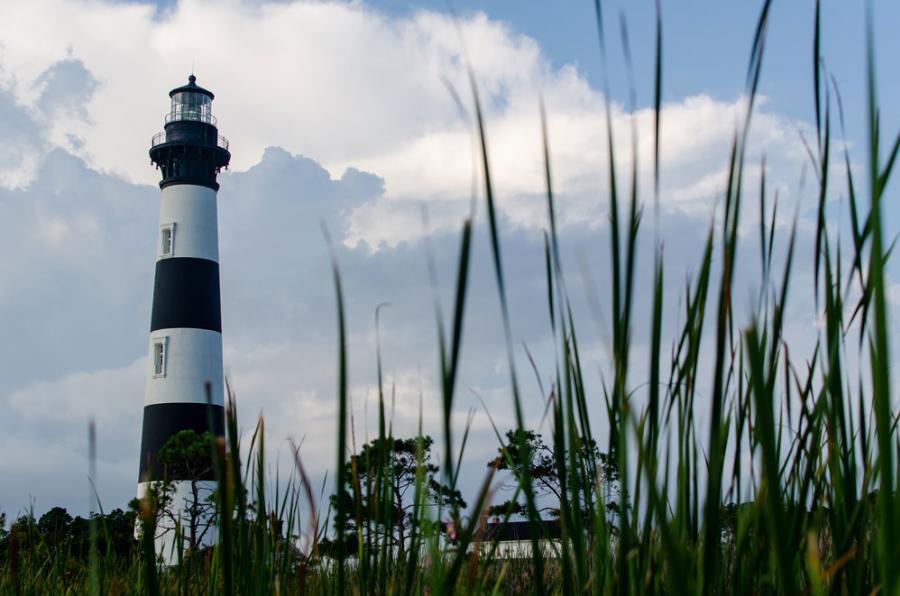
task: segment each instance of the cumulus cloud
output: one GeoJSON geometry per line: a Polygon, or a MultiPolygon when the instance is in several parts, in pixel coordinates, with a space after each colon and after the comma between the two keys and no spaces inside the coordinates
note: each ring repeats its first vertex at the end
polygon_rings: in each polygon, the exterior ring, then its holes
{"type": "Polygon", "coordinates": [[[0,85],[0,135],[5,141],[0,147],[0,184],[7,186],[15,186],[26,182],[38,159],[42,148],[42,138],[40,126],[35,122],[27,107],[17,101],[15,95],[15,84],[10,81],[0,85]]]}
{"type": "MultiPolygon", "coordinates": [[[[534,40],[479,12],[462,18],[458,31],[449,15],[425,11],[394,19],[362,3],[306,2],[221,3],[208,0],[184,0],[161,12],[149,5],[73,0],[43,0],[24,7],[0,7],[0,34],[8,44],[3,58],[10,78],[27,83],[12,88],[20,105],[53,112],[54,142],[84,158],[92,167],[150,184],[155,176],[146,165],[146,141],[160,125],[168,104],[165,94],[194,66],[201,80],[220,96],[215,105],[223,133],[233,141],[233,168],[243,170],[258,162],[266,147],[276,145],[296,154],[311,155],[332,172],[354,167],[377,173],[384,180],[385,200],[360,212],[347,240],[377,246],[411,239],[421,228],[394,221],[395,202],[430,200],[435,228],[451,226],[467,209],[475,162],[471,122],[461,114],[446,86],[469,98],[465,56],[470,56],[486,111],[495,185],[500,205],[517,225],[541,227],[540,196],[544,185],[538,109],[540,95],[547,105],[555,185],[568,199],[560,203],[561,224],[602,219],[608,183],[600,165],[606,163],[606,127],[602,96],[573,65],[553,69],[534,40]],[[54,91],[63,81],[71,96],[54,91]],[[66,110],[57,110],[60,101],[68,101],[66,110]],[[374,217],[380,225],[366,226],[374,217]]],[[[665,104],[662,123],[664,202],[707,212],[724,185],[728,146],[746,103],[741,98],[719,99],[699,95],[665,104]]],[[[787,189],[795,187],[795,166],[806,158],[792,122],[765,111],[757,119],[750,155],[755,160],[765,145],[776,169],[769,179],[787,189]]],[[[611,110],[623,177],[629,170],[631,120],[636,119],[641,179],[646,188],[651,170],[653,110],[628,111],[616,103],[611,110]]]]}

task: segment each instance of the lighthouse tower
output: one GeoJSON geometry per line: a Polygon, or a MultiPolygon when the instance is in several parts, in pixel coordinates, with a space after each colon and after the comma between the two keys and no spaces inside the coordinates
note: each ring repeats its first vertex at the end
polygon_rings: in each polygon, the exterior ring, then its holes
{"type": "MultiPolygon", "coordinates": [[[[171,108],[165,119],[164,131],[153,137],[149,156],[161,173],[161,199],[149,344],[149,364],[147,375],[140,458],[138,497],[146,495],[149,481],[161,479],[162,471],[154,463],[158,452],[170,437],[183,430],[224,435],[223,371],[217,223],[217,175],[230,161],[229,142],[219,135],[212,109],[213,93],[197,85],[195,76],[190,75],[188,84],[170,91],[171,108]]],[[[171,508],[177,517],[186,508],[192,493],[196,496],[198,483],[183,477],[168,475],[175,487],[171,508]]],[[[200,481],[205,495],[215,486],[211,469],[200,481]]]]}

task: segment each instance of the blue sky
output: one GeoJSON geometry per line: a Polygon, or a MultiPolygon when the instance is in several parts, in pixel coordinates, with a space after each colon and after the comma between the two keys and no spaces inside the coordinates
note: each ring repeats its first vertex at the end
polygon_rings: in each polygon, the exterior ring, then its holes
{"type": "MultiPolygon", "coordinates": [[[[221,133],[232,139],[233,167],[221,177],[220,224],[225,365],[237,389],[243,425],[264,413],[273,454],[296,438],[313,473],[322,475],[333,460],[335,353],[334,307],[320,220],[333,231],[347,287],[353,400],[360,442],[374,412],[374,308],[390,301],[382,332],[388,379],[396,387],[398,432],[413,432],[422,398],[427,432],[437,433],[434,314],[425,258],[427,245],[438,263],[440,300],[448,308],[458,231],[481,175],[473,153],[471,120],[461,116],[444,83],[455,86],[471,114],[459,41],[444,2],[180,1],[157,5],[107,0],[43,0],[0,7],[0,165],[0,218],[18,224],[0,239],[0,324],[15,341],[0,343],[0,511],[44,510],[58,503],[80,512],[86,508],[86,431],[88,419],[97,420],[100,452],[98,487],[106,507],[123,505],[134,492],[158,208],[157,174],[146,159],[148,140],[162,126],[168,90],[182,83],[191,68],[215,94],[221,133]]],[[[553,364],[544,297],[541,233],[546,227],[538,114],[538,95],[546,99],[566,266],[588,369],[600,374],[608,364],[605,327],[588,306],[589,297],[608,280],[607,187],[603,82],[592,2],[457,2],[462,34],[482,91],[507,264],[515,340],[528,346],[545,374],[553,364]]],[[[677,323],[679,299],[721,195],[728,146],[744,104],[740,96],[759,3],[691,1],[663,5],[665,60],[660,238],[667,244],[666,333],[677,323]]],[[[783,242],[795,209],[800,210],[798,277],[810,277],[813,188],[800,132],[812,139],[812,1],[774,3],[759,105],[748,154],[752,164],[768,156],[770,185],[784,201],[777,229],[783,242]]],[[[649,202],[653,2],[606,3],[615,143],[622,175],[628,169],[630,121],[639,125],[641,197],[649,202]],[[629,112],[618,22],[624,8],[634,56],[638,111],[629,112]]],[[[481,207],[476,212],[475,260],[456,420],[485,403],[501,427],[511,424],[508,378],[481,207]]],[[[854,168],[864,171],[864,3],[825,2],[823,8],[824,57],[843,93],[854,168]]],[[[898,52],[899,9],[894,2],[875,1],[879,84],[885,136],[896,134],[900,83],[891,63],[898,52]]],[[[808,284],[799,284],[788,320],[798,353],[813,345],[818,315],[808,284]]],[[[477,414],[463,486],[474,491],[496,446],[486,415],[477,414]]],[[[737,292],[749,305],[759,289],[753,233],[747,235],[737,292]]],[[[653,230],[647,217],[639,267],[637,312],[646,312],[653,230]]],[[[541,399],[530,376],[523,382],[529,424],[540,425],[541,399]]],[[[835,223],[847,220],[839,189],[828,196],[835,223]]],[[[645,350],[646,317],[636,317],[634,350],[645,350]]],[[[523,350],[516,354],[520,375],[527,377],[528,363],[523,350]]],[[[757,196],[756,169],[747,176],[748,193],[757,196]]],[[[755,204],[747,205],[746,225],[755,223],[755,204]]],[[[643,372],[638,357],[632,375],[638,385],[643,372]]]]}

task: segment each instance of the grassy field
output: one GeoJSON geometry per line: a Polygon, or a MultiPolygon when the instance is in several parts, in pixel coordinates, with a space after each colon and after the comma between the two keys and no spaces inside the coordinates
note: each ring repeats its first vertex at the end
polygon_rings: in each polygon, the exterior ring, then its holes
{"type": "MultiPolygon", "coordinates": [[[[557,347],[555,371],[544,396],[551,428],[543,467],[534,467],[533,443],[518,439],[527,432],[508,312],[503,252],[488,157],[488,143],[474,79],[471,89],[482,158],[485,210],[510,372],[509,390],[518,428],[506,435],[498,428],[499,455],[476,494],[455,498],[469,428],[451,424],[463,338],[473,221],[462,223],[451,318],[438,321],[443,427],[437,467],[427,459],[431,440],[393,438],[381,392],[378,436],[364,452],[350,455],[344,304],[338,262],[333,268],[340,348],[335,365],[338,381],[337,459],[326,490],[337,495],[326,510],[317,510],[321,492],[310,484],[299,457],[294,478],[267,494],[266,456],[260,441],[241,447],[233,401],[229,402],[226,438],[214,443],[211,459],[220,488],[216,496],[217,545],[176,553],[179,565],[163,566],[153,551],[154,502],[135,504],[144,530],[141,541],[128,540],[129,519],[93,517],[78,538],[53,536],[52,526],[24,516],[0,536],[0,592],[26,594],[105,593],[191,594],[388,593],[729,593],[900,594],[900,497],[896,494],[900,445],[892,403],[886,262],[892,243],[884,237],[882,201],[900,143],[879,130],[871,21],[867,43],[866,161],[862,180],[856,180],[836,123],[842,121],[838,91],[821,64],[818,2],[810,16],[817,23],[810,47],[816,134],[809,147],[819,197],[813,246],[796,246],[796,228],[780,235],[774,213],[777,203],[765,183],[765,166],[747,164],[746,151],[764,60],[770,1],[762,3],[746,70],[747,111],[730,147],[727,187],[685,293],[672,345],[663,345],[665,258],[657,244],[653,271],[637,271],[636,251],[646,205],[655,205],[661,194],[658,160],[664,54],[661,17],[656,24],[654,188],[638,196],[636,150],[628,179],[617,178],[617,153],[623,145],[608,125],[608,189],[611,260],[608,264],[612,369],[599,394],[587,395],[578,340],[580,325],[572,313],[560,256],[549,153],[545,137],[547,231],[544,262],[551,335],[557,347]],[[813,284],[823,321],[813,354],[793,354],[783,334],[791,284],[813,284]],[[525,518],[533,532],[527,557],[507,558],[485,532],[490,518],[525,518]],[[759,303],[746,320],[737,320],[732,293],[737,259],[760,258],[759,303]],[[541,540],[547,497],[538,484],[547,474],[555,478],[558,539],[541,540]],[[837,188],[849,213],[851,239],[837,239],[825,200],[837,188]],[[494,485],[499,470],[515,475],[518,507],[496,508],[494,485]],[[759,255],[751,255],[741,246],[744,213],[758,212],[759,255]],[[634,312],[636,276],[652,275],[652,311],[634,312]],[[801,249],[815,255],[813,279],[797,279],[792,256],[801,249]],[[632,350],[634,319],[650,320],[649,353],[632,350]],[[708,426],[695,422],[695,402],[708,392],[708,426]],[[747,189],[745,172],[761,167],[761,186],[747,189]],[[605,415],[610,431],[600,436],[590,424],[605,415]],[[393,489],[404,472],[410,491],[399,498],[393,489]],[[636,378],[635,369],[648,370],[647,378],[636,378]],[[401,450],[406,468],[396,466],[401,450]]],[[[609,26],[597,1],[597,23],[604,60],[609,26]]]]}

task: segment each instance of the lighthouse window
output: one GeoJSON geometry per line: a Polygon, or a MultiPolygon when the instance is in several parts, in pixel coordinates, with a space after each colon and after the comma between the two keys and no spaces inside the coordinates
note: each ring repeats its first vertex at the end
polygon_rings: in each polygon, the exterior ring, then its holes
{"type": "Polygon", "coordinates": [[[166,257],[173,256],[174,252],[174,237],[175,225],[174,223],[168,224],[161,227],[160,252],[160,257],[166,257]]]}
{"type": "Polygon", "coordinates": [[[154,377],[164,377],[166,373],[167,347],[167,336],[154,341],[153,354],[154,377]]]}

